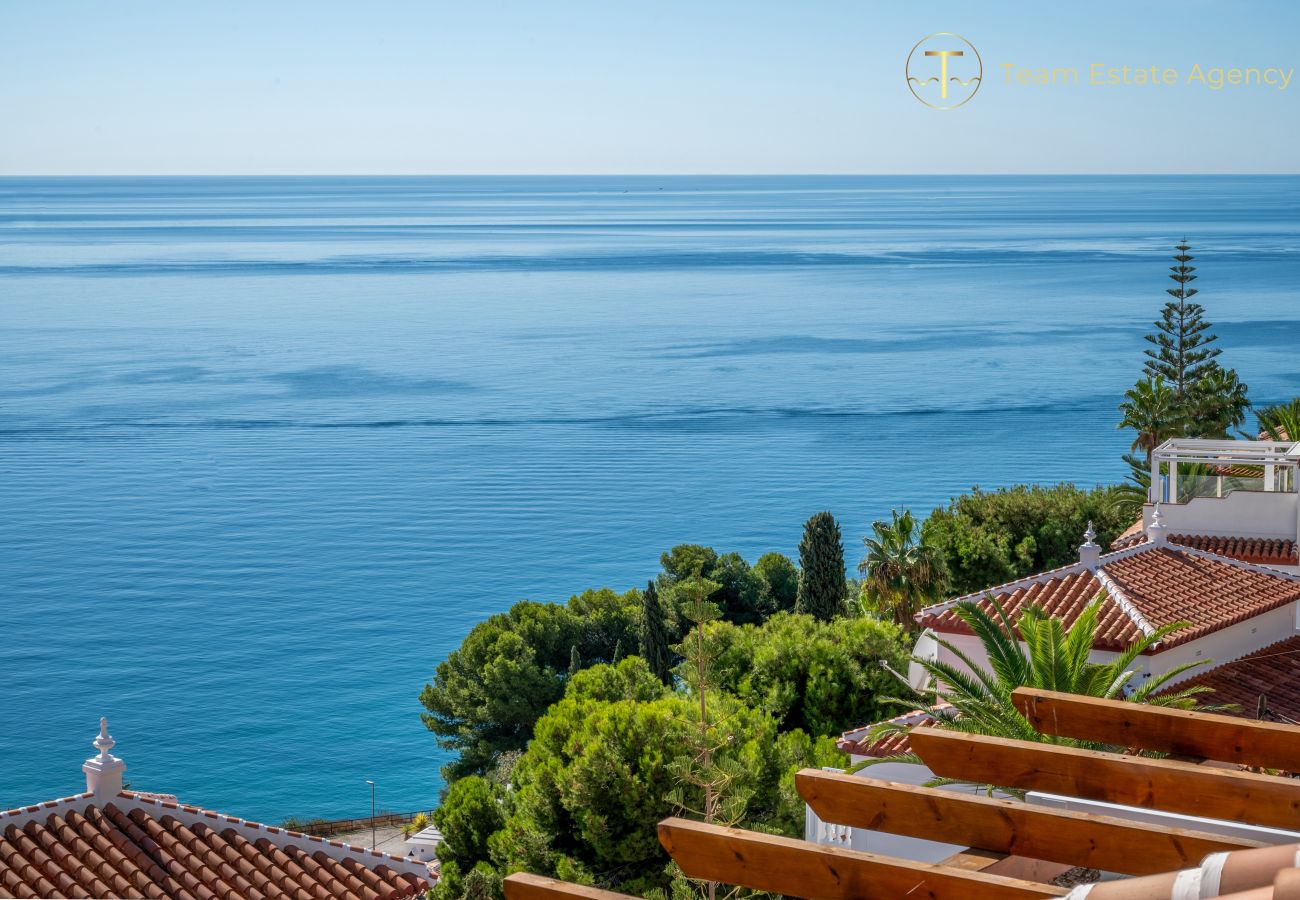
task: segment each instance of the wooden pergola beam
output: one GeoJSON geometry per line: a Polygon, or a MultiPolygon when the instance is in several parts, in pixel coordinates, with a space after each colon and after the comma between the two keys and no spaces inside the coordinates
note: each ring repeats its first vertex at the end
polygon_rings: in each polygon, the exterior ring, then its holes
{"type": "Polygon", "coordinates": [[[1266,846],[1259,842],[1103,816],[1036,806],[1022,802],[890,782],[806,768],[796,774],[796,786],[801,796],[823,821],[1006,854],[1133,875],[1152,874],[1196,866],[1209,853],[1266,846]]]}
{"type": "Polygon", "coordinates": [[[1253,721],[1231,716],[1086,697],[1022,687],[1012,692],[1013,703],[1040,733],[1236,763],[1242,765],[1300,772],[1300,728],[1286,724],[1253,721]]]}
{"type": "Polygon", "coordinates": [[[943,900],[1013,900],[1064,896],[1068,891],[1054,886],[814,844],[810,842],[673,818],[659,823],[659,840],[688,877],[731,884],[811,900],[943,900]]]}
{"type": "Polygon", "coordinates": [[[579,897],[583,900],[638,900],[629,895],[571,883],[533,874],[520,872],[508,876],[503,880],[504,892],[507,900],[574,900],[579,897]]]}
{"type": "Polygon", "coordinates": [[[1143,758],[1061,746],[962,733],[938,728],[915,729],[908,738],[911,747],[937,776],[1057,794],[1144,808],[1151,808],[1195,816],[1290,829],[1300,824],[1300,780],[1208,767],[1173,760],[1143,758]]]}

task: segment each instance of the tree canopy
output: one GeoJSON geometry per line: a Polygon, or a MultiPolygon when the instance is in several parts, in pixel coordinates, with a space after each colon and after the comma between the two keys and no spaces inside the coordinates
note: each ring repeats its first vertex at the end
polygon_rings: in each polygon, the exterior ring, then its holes
{"type": "Polygon", "coordinates": [[[847,586],[842,538],[839,524],[830,512],[824,511],[815,514],[807,520],[799,547],[801,575],[798,588],[796,610],[823,620],[828,620],[841,613],[843,603],[847,597],[847,586]]]}
{"type": "Polygon", "coordinates": [[[1094,522],[1098,543],[1105,547],[1132,523],[1125,512],[1112,502],[1113,488],[1098,488],[1088,491],[1064,483],[1049,487],[1022,485],[987,492],[976,487],[971,492],[953,499],[948,506],[934,510],[922,526],[923,540],[943,554],[950,579],[950,594],[967,594],[1078,560],[1078,549],[1089,521],[1094,522]]]}
{"type": "Polygon", "coordinates": [[[805,614],[780,613],[760,627],[716,623],[709,634],[716,654],[715,671],[720,687],[746,703],[774,716],[782,730],[799,729],[814,735],[837,735],[850,726],[873,722],[894,714],[894,706],[888,699],[904,689],[884,665],[899,671],[905,669],[910,643],[900,628],[872,618],[837,618],[826,623],[805,614]]]}
{"type": "MultiPolygon", "coordinates": [[[[688,752],[698,709],[688,697],[665,688],[638,657],[625,659],[612,677],[607,665],[593,667],[574,680],[568,693],[538,721],[533,742],[513,770],[514,787],[511,813],[491,843],[497,865],[610,886],[635,895],[670,886],[669,860],[657,841],[656,822],[674,812],[668,797],[674,785],[671,762],[688,752]],[[611,678],[623,678],[637,687],[642,699],[612,699],[602,691],[587,691],[591,684],[608,684],[611,678]]],[[[815,742],[800,732],[779,733],[773,717],[721,696],[727,736],[718,733],[719,753],[736,761],[748,775],[745,821],[792,835],[802,828],[803,806],[786,775],[797,765],[818,765],[835,757],[827,742],[815,742]]]]}
{"type": "Polygon", "coordinates": [[[427,711],[422,718],[443,747],[456,751],[459,757],[444,770],[448,778],[486,773],[501,752],[524,749],[537,718],[563,694],[565,679],[575,656],[586,665],[612,660],[618,646],[636,647],[641,599],[636,591],[620,594],[603,588],[576,595],[565,605],[521,601],[504,614],[495,615],[475,626],[456,651],[438,666],[431,684],[426,685],[419,698],[427,711]]]}

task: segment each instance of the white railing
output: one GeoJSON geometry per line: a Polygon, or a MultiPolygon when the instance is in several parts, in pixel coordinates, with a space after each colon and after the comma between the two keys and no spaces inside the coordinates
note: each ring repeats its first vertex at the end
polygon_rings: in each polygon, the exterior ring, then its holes
{"type": "Polygon", "coordinates": [[[1277,493],[1295,493],[1300,479],[1300,442],[1172,439],[1162,444],[1152,453],[1150,501],[1177,504],[1198,497],[1222,497],[1237,491],[1277,493]]]}

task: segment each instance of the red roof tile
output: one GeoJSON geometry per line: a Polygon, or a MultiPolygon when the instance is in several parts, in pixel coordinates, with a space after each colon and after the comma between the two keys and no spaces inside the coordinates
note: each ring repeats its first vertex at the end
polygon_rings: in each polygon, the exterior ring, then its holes
{"type": "MultiPolygon", "coordinates": [[[[1188,546],[1218,555],[1246,562],[1267,565],[1300,565],[1296,542],[1290,539],[1195,535],[1178,534],[1168,536],[1169,543],[1188,546]]],[[[1136,531],[1131,527],[1112,542],[1111,549],[1118,550],[1146,542],[1146,536],[1139,526],[1136,531]]]]}
{"type": "Polygon", "coordinates": [[[1169,538],[1170,542],[1242,561],[1268,565],[1297,565],[1297,546],[1294,540],[1223,536],[1175,535],[1169,538]]]}
{"type": "Polygon", "coordinates": [[[1113,540],[1110,545],[1112,550],[1118,550],[1145,540],[1144,520],[1140,518],[1113,540]]]}
{"type": "Polygon", "coordinates": [[[1300,581],[1172,547],[1153,547],[1103,565],[1102,570],[1153,627],[1186,620],[1191,625],[1165,639],[1163,647],[1178,645],[1300,599],[1300,581]]]}
{"type": "Polygon", "coordinates": [[[427,881],[410,872],[401,860],[356,847],[327,853],[304,835],[280,831],[277,841],[265,836],[272,829],[217,814],[209,824],[206,810],[172,811],[176,806],[125,793],[114,802],[101,803],[86,795],[35,808],[36,814],[7,813],[0,817],[0,895],[15,897],[93,897],[156,898],[191,897],[203,900],[257,898],[302,900],[403,898],[428,888],[427,881]]]}
{"type": "Polygon", "coordinates": [[[909,735],[912,728],[933,727],[937,721],[924,710],[916,710],[888,720],[892,723],[912,726],[908,731],[890,734],[874,741],[869,740],[868,732],[873,726],[846,733],[836,744],[838,750],[853,755],[876,758],[882,758],[910,752],[909,735]]]}
{"type": "Polygon", "coordinates": [[[1206,703],[1236,704],[1239,708],[1231,714],[1256,719],[1260,696],[1264,697],[1266,707],[1271,716],[1285,721],[1300,722],[1300,635],[1294,635],[1238,660],[1224,663],[1185,682],[1181,682],[1171,689],[1176,691],[1191,686],[1204,686],[1212,688],[1214,693],[1203,698],[1206,703]]]}
{"type": "MultiPolygon", "coordinates": [[[[1027,604],[1037,604],[1050,614],[1064,620],[1066,628],[1070,627],[1088,604],[1104,589],[1094,573],[1084,570],[1057,575],[1049,579],[1020,586],[1008,591],[993,587],[991,592],[1014,623],[1027,604]]],[[[1143,634],[1134,619],[1112,599],[1103,606],[1098,623],[1096,648],[1113,649],[1125,646],[1143,634]]],[[[923,626],[942,633],[972,634],[971,630],[952,607],[941,607],[921,611],[917,621],[923,626]]],[[[985,597],[978,602],[985,611],[993,612],[992,603],[985,597]]]]}
{"type": "MultiPolygon", "coordinates": [[[[1173,622],[1188,621],[1192,625],[1168,637],[1160,644],[1161,649],[1181,644],[1240,621],[1300,599],[1300,580],[1174,546],[1156,547],[1146,544],[1102,557],[1101,574],[1109,583],[1108,598],[1099,615],[1096,649],[1120,650],[1147,631],[1173,622]]],[[[1104,586],[1097,575],[1077,565],[989,590],[1015,622],[1027,603],[1035,603],[1070,626],[1104,586]]],[[[948,603],[921,610],[916,619],[921,625],[943,633],[972,633],[948,603]]],[[[972,595],[987,611],[993,610],[986,596],[972,595]]]]}

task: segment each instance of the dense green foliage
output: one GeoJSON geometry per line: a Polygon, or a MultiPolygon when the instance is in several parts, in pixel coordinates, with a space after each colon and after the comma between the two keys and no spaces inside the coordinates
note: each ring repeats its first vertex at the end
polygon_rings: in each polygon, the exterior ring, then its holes
{"type": "Polygon", "coordinates": [[[799,547],[801,575],[797,595],[796,610],[827,621],[840,613],[847,594],[843,545],[839,524],[830,512],[824,511],[815,514],[807,520],[799,547]]]}
{"type": "Polygon", "coordinates": [[[767,616],[782,611],[792,611],[796,606],[799,580],[799,568],[786,556],[777,552],[769,552],[760,557],[753,567],[763,586],[762,610],[767,616]]]}
{"type": "MultiPolygon", "coordinates": [[[[668,798],[675,785],[670,769],[672,761],[689,752],[699,711],[692,699],[665,688],[640,659],[632,656],[615,667],[599,665],[575,678],[565,696],[538,721],[533,742],[513,770],[514,787],[509,817],[491,843],[496,864],[590,883],[615,884],[620,891],[638,894],[670,885],[669,860],[657,841],[655,824],[675,811],[668,798]]],[[[787,775],[795,766],[824,764],[833,758],[834,749],[799,732],[778,733],[776,721],[761,711],[749,709],[727,697],[719,697],[725,726],[717,726],[712,736],[719,745],[719,754],[737,761],[737,770],[747,773],[745,822],[794,835],[802,828],[803,808],[787,775]]]]}
{"type": "Polygon", "coordinates": [[[639,656],[645,661],[651,672],[665,684],[671,684],[671,667],[672,663],[668,631],[664,610],[658,599],[658,592],[654,582],[649,582],[646,589],[642,594],[639,640],[639,656]]]}
{"type": "Polygon", "coordinates": [[[437,851],[442,871],[440,894],[450,900],[463,894],[463,875],[472,871],[478,863],[490,861],[488,839],[503,827],[505,797],[503,789],[478,776],[467,776],[456,781],[451,785],[439,808],[434,811],[433,820],[444,838],[437,851]]]}
{"type": "Polygon", "coordinates": [[[686,627],[678,612],[679,600],[676,586],[692,577],[701,577],[717,583],[718,587],[709,599],[718,606],[726,620],[737,622],[758,622],[763,616],[764,585],[760,577],[738,553],[717,554],[712,548],[698,545],[679,545],[661,556],[662,573],[659,578],[659,585],[668,604],[673,607],[674,638],[680,638],[686,627]]]}
{"type": "Polygon", "coordinates": [[[438,735],[440,744],[460,755],[444,772],[450,778],[487,772],[501,752],[524,749],[537,718],[563,694],[565,679],[575,655],[586,665],[612,660],[619,646],[637,647],[640,601],[637,592],[620,594],[604,589],[588,591],[571,598],[567,606],[523,601],[475,626],[459,648],[437,667],[433,682],[425,687],[419,699],[428,711],[423,717],[427,727],[438,735]]]}
{"type": "Polygon", "coordinates": [[[922,526],[923,539],[943,555],[950,579],[950,592],[959,596],[1076,561],[1088,522],[1094,522],[1098,543],[1105,547],[1131,523],[1131,519],[1115,508],[1110,487],[1086,491],[1067,483],[1049,487],[1023,485],[989,492],[974,488],[971,493],[955,498],[949,505],[935,510],[922,526]]]}
{"type": "Polygon", "coordinates": [[[826,623],[804,614],[781,613],[759,627],[716,624],[708,635],[716,654],[716,670],[719,686],[744,702],[775,717],[781,730],[800,729],[815,735],[833,735],[856,723],[868,723],[893,715],[896,711],[886,698],[899,694],[900,685],[884,664],[899,672],[905,669],[910,642],[896,625],[870,618],[837,618],[826,623]]]}
{"type": "Polygon", "coordinates": [[[866,553],[859,567],[863,576],[861,601],[866,609],[889,618],[908,631],[915,629],[914,616],[923,606],[938,601],[948,582],[946,559],[933,544],[922,539],[919,526],[909,511],[900,512],[893,510],[890,522],[877,521],[872,524],[873,534],[863,539],[866,553]]]}

